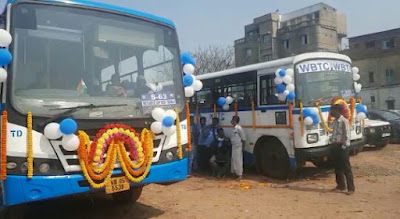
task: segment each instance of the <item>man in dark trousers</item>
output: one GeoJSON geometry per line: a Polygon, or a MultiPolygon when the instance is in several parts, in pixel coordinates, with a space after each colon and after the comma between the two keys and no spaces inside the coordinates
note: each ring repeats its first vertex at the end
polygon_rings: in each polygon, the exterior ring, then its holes
{"type": "Polygon", "coordinates": [[[221,128],[217,128],[218,137],[214,143],[212,149],[212,155],[210,160],[210,164],[212,171],[213,176],[217,176],[219,178],[225,177],[225,176],[229,169],[230,164],[230,160],[231,158],[229,152],[231,145],[230,139],[225,137],[224,130],[221,128]]]}
{"type": "Polygon", "coordinates": [[[337,187],[333,191],[344,191],[346,188],[346,181],[347,183],[347,194],[351,195],[355,192],[355,188],[354,183],[352,171],[349,159],[350,133],[350,129],[349,122],[342,114],[343,109],[341,105],[337,104],[332,106],[330,111],[331,115],[335,118],[332,125],[333,130],[331,140],[333,146],[332,151],[333,158],[335,163],[335,170],[337,187]]]}

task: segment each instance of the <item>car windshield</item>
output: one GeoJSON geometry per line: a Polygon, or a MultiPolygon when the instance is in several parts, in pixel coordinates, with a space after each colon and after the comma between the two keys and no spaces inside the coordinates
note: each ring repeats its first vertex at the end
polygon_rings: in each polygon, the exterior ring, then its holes
{"type": "Polygon", "coordinates": [[[329,103],[335,97],[341,97],[345,99],[349,99],[354,96],[354,87],[350,64],[342,61],[319,60],[303,62],[296,65],[296,73],[297,71],[296,80],[297,98],[307,105],[310,105],[319,99],[323,99],[325,103],[329,103]]]}
{"type": "Polygon", "coordinates": [[[381,111],[383,112],[378,113],[388,121],[399,120],[400,118],[400,114],[396,113],[397,112],[385,111],[381,111]]]}
{"type": "Polygon", "coordinates": [[[183,109],[184,100],[181,76],[180,58],[177,38],[175,30],[169,27],[136,18],[86,9],[60,6],[53,6],[29,3],[19,3],[13,10],[13,21],[11,25],[14,42],[11,49],[13,53],[13,61],[11,66],[12,76],[12,102],[15,108],[23,113],[31,110],[34,115],[51,116],[59,113],[63,110],[53,110],[91,104],[99,105],[112,104],[118,106],[95,109],[83,109],[75,112],[73,117],[84,118],[92,117],[111,118],[122,118],[143,117],[148,115],[152,108],[162,104],[166,108],[176,108],[183,109]]]}

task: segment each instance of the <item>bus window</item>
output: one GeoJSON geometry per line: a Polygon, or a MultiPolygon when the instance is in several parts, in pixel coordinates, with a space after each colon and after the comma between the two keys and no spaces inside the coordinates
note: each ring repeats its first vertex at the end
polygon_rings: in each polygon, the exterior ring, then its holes
{"type": "Polygon", "coordinates": [[[274,82],[274,75],[263,75],[265,76],[260,76],[260,105],[276,105],[281,103],[275,95],[276,84],[274,82]]]}
{"type": "Polygon", "coordinates": [[[224,96],[231,96],[238,102],[238,106],[241,107],[249,107],[251,106],[251,102],[252,100],[256,100],[256,72],[246,72],[244,73],[235,75],[235,77],[229,76],[225,77],[223,83],[225,88],[227,88],[227,93],[224,94],[224,96]]]}

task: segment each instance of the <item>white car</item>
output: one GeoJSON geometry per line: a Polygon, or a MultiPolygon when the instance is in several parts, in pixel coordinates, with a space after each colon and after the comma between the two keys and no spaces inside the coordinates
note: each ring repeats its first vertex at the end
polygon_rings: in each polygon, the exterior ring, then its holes
{"type": "Polygon", "coordinates": [[[365,143],[370,145],[374,145],[377,147],[382,148],[388,145],[391,137],[391,125],[389,122],[381,121],[377,120],[365,119],[365,127],[364,129],[365,143]]]}

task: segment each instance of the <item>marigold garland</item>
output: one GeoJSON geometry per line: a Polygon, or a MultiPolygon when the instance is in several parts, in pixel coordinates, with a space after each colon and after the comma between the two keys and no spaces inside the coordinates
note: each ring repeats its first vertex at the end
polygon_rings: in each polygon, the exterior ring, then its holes
{"type": "Polygon", "coordinates": [[[350,114],[349,123],[350,127],[352,126],[354,118],[355,110],[355,102],[356,102],[355,98],[351,98],[350,101],[350,110],[351,110],[350,114]]]}
{"type": "Polygon", "coordinates": [[[301,132],[301,136],[303,137],[305,133],[304,124],[303,108],[303,104],[300,100],[300,118],[301,132]]]}
{"type": "Polygon", "coordinates": [[[153,153],[153,142],[154,134],[145,128],[140,135],[133,129],[127,126],[119,124],[112,124],[101,129],[92,143],[90,143],[89,137],[85,132],[81,131],[78,132],[78,136],[80,140],[80,144],[78,151],[79,160],[83,174],[93,188],[101,188],[108,184],[111,178],[117,158],[125,175],[133,182],[139,182],[146,178],[149,172],[152,161],[153,153]],[[106,154],[105,163],[101,162],[106,154]],[[130,155],[129,156],[126,147],[128,147],[130,155]],[[95,181],[103,181],[99,183],[95,181]]]}
{"type": "Polygon", "coordinates": [[[181,129],[180,125],[179,112],[177,108],[175,108],[176,118],[176,134],[177,138],[178,152],[178,158],[181,159],[183,158],[183,154],[181,140],[181,129]]]}
{"type": "Polygon", "coordinates": [[[191,136],[191,129],[190,112],[189,105],[190,104],[186,103],[186,113],[187,129],[187,137],[188,141],[187,146],[188,144],[187,149],[187,151],[191,151],[191,146],[192,148],[191,141],[192,141],[191,136]]]}
{"type": "Polygon", "coordinates": [[[6,167],[7,159],[7,128],[8,114],[6,110],[3,110],[2,114],[1,139],[1,178],[2,180],[6,180],[7,176],[7,171],[6,167]]]}
{"type": "Polygon", "coordinates": [[[30,180],[33,176],[33,152],[32,127],[32,113],[29,111],[27,114],[27,166],[27,176],[30,180]]]}

